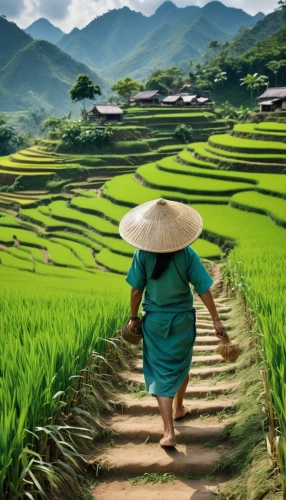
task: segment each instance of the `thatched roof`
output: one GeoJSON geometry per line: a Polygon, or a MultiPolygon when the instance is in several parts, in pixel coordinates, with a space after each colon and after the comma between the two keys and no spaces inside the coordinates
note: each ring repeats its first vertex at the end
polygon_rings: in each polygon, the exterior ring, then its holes
{"type": "Polygon", "coordinates": [[[262,95],[258,97],[259,101],[261,99],[271,99],[278,98],[283,99],[281,98],[286,98],[286,87],[279,87],[275,88],[268,88],[262,95]]]}
{"type": "Polygon", "coordinates": [[[123,110],[117,106],[115,105],[95,105],[93,109],[92,109],[90,113],[96,112],[96,110],[99,114],[106,115],[119,115],[123,114],[123,110]]]}
{"type": "Polygon", "coordinates": [[[163,103],[174,103],[178,101],[179,99],[183,99],[184,98],[180,95],[169,95],[171,96],[167,96],[164,100],[163,98],[163,103]]]}
{"type": "Polygon", "coordinates": [[[158,90],[154,90],[150,91],[141,91],[131,98],[136,100],[141,99],[151,99],[155,97],[158,92],[158,90]]]}

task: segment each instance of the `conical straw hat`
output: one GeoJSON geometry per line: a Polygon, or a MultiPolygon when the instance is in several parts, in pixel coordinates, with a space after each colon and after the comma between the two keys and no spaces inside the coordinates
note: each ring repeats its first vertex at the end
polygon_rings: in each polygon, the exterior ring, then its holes
{"type": "Polygon", "coordinates": [[[161,199],[157,199],[140,205],[129,211],[123,218],[120,223],[119,230],[121,237],[128,243],[136,248],[156,253],[161,253],[174,252],[186,247],[196,240],[202,232],[203,223],[201,217],[197,211],[190,207],[178,202],[161,199]]]}

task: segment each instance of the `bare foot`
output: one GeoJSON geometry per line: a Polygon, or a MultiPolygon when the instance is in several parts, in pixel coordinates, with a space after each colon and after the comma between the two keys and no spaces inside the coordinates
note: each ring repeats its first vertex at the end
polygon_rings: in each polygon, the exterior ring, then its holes
{"type": "Polygon", "coordinates": [[[164,436],[160,441],[160,445],[163,447],[174,447],[176,446],[176,442],[175,435],[166,435],[168,436],[164,436]]]}
{"type": "Polygon", "coordinates": [[[174,409],[173,414],[173,419],[176,420],[184,418],[187,414],[188,413],[186,408],[183,405],[182,408],[176,409],[174,409]]]}

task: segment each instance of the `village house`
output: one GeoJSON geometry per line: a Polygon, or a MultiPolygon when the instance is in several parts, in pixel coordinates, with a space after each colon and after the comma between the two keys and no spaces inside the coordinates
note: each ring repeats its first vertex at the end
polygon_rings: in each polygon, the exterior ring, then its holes
{"type": "Polygon", "coordinates": [[[268,112],[280,110],[282,111],[286,111],[286,87],[279,87],[275,88],[268,88],[262,95],[258,97],[258,101],[260,106],[260,112],[268,112]]]}
{"type": "Polygon", "coordinates": [[[92,110],[87,113],[87,118],[89,122],[107,123],[122,122],[123,120],[123,110],[117,106],[110,104],[105,105],[95,105],[92,110]]]}
{"type": "Polygon", "coordinates": [[[195,95],[183,94],[179,94],[177,95],[170,95],[163,99],[163,104],[170,105],[177,105],[181,106],[194,104],[197,100],[195,95]]]}
{"type": "Polygon", "coordinates": [[[150,91],[141,91],[131,98],[131,101],[135,102],[138,105],[158,105],[160,104],[163,97],[159,94],[158,90],[152,90],[150,91]]]}
{"type": "Polygon", "coordinates": [[[191,95],[186,93],[179,93],[177,94],[167,96],[163,101],[162,101],[164,105],[171,106],[213,106],[214,103],[210,97],[203,96],[199,93],[191,95]]]}

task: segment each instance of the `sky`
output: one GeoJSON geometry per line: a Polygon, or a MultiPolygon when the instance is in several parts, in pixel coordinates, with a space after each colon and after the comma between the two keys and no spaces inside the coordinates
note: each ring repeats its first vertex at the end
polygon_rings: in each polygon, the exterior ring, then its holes
{"type": "MultiPolygon", "coordinates": [[[[88,24],[91,20],[109,10],[116,9],[127,6],[134,10],[139,11],[148,16],[153,14],[158,6],[165,0],[0,0],[0,15],[6,15],[8,19],[17,23],[21,28],[25,28],[38,18],[43,17],[47,18],[55,25],[59,27],[66,33],[70,31],[75,27],[81,28],[88,24]]],[[[228,6],[233,7],[240,8],[253,15],[260,11],[266,14],[273,11],[276,8],[278,0],[224,0],[223,3],[228,6]]],[[[184,7],[188,5],[204,6],[210,0],[173,0],[178,7],[184,7]]]]}

